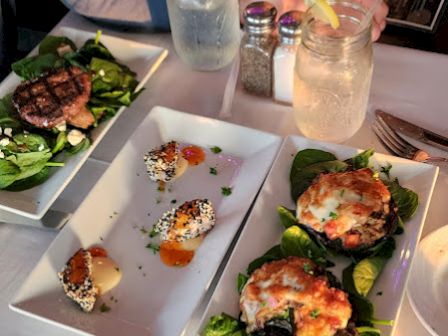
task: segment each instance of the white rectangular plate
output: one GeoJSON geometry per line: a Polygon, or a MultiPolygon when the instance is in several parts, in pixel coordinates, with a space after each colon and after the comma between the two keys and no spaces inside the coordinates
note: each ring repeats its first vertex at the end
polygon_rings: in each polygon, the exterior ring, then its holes
{"type": "Polygon", "coordinates": [[[24,284],[11,306],[16,311],[59,325],[97,335],[147,335],[170,336],[179,335],[206,291],[229,245],[258,191],[280,146],[281,140],[278,136],[211,119],[190,115],[156,106],[129,140],[70,221],[57,237],[24,284]],[[173,207],[172,201],[176,199],[176,205],[195,198],[209,198],[214,205],[217,219],[215,227],[204,240],[191,263],[185,268],[166,267],[146,246],[149,242],[148,232],[162,214],[173,207]],[[104,246],[123,271],[123,277],[118,287],[102,298],[112,309],[107,313],[100,313],[97,308],[91,315],[83,313],[65,297],[56,275],[78,248],[91,246],[96,244],[104,246]],[[147,179],[143,156],[146,152],[171,140],[200,146],[206,150],[206,161],[199,166],[190,167],[180,179],[170,183],[166,191],[162,193],[157,190],[158,184],[147,179]],[[232,195],[224,197],[221,192],[222,186],[232,186],[232,195]],[[213,154],[208,148],[218,145],[223,151],[219,154],[213,154]],[[218,175],[209,174],[209,167],[217,167],[218,175]],[[109,300],[112,295],[118,299],[117,303],[109,300]]]}
{"type": "MultiPolygon", "coordinates": [[[[284,229],[279,221],[276,208],[280,204],[292,209],[296,207],[290,197],[289,174],[293,158],[297,151],[309,148],[320,149],[333,153],[338,158],[343,160],[352,157],[361,151],[360,150],[340,145],[318,142],[295,136],[286,138],[262,189],[251,214],[242,232],[213,294],[201,321],[199,330],[202,330],[211,316],[225,312],[236,317],[239,317],[239,296],[236,290],[236,280],[239,272],[245,274],[248,264],[256,258],[262,255],[273,246],[279,244],[282,233],[284,229]]],[[[413,190],[418,194],[420,203],[417,212],[405,225],[405,233],[395,237],[397,244],[393,257],[389,260],[370,293],[369,298],[375,305],[375,318],[395,320],[398,315],[402,300],[410,266],[421,232],[438,172],[438,167],[380,154],[375,154],[371,160],[374,166],[392,164],[391,177],[399,177],[400,184],[413,190]],[[382,291],[381,296],[375,294],[382,291]]],[[[339,264],[331,270],[341,280],[342,269],[348,264],[339,264]]],[[[394,331],[387,327],[382,327],[383,335],[392,335],[394,331]]]]}
{"type": "MultiPolygon", "coordinates": [[[[41,219],[49,208],[75,175],[125,108],[121,107],[116,116],[102,123],[91,132],[92,145],[87,150],[72,157],[66,161],[64,167],[53,169],[52,175],[46,182],[41,185],[25,191],[19,192],[0,191],[0,210],[8,211],[34,219],[41,219]]],[[[102,34],[100,41],[107,46],[118,61],[128,66],[136,73],[139,83],[137,90],[141,88],[160,65],[167,55],[167,51],[159,47],[134,42],[102,34]]],[[[79,48],[87,39],[95,37],[96,33],[63,27],[50,33],[59,36],[68,36],[79,48]]],[[[12,72],[0,85],[0,97],[12,92],[20,82],[20,78],[12,72]]],[[[31,53],[37,54],[37,48],[31,53]]]]}

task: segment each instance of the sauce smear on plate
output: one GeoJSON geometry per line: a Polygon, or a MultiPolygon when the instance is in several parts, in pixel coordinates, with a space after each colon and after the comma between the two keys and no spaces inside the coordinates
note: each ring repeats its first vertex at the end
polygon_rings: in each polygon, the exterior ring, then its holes
{"type": "Polygon", "coordinates": [[[204,150],[201,148],[197,146],[192,145],[186,147],[181,150],[182,154],[183,157],[188,161],[189,165],[198,165],[204,161],[206,156],[204,150]]]}
{"type": "Polygon", "coordinates": [[[163,241],[160,246],[160,257],[163,263],[168,266],[185,266],[190,263],[193,258],[195,254],[195,250],[186,250],[182,249],[181,244],[175,241],[163,241]]]}

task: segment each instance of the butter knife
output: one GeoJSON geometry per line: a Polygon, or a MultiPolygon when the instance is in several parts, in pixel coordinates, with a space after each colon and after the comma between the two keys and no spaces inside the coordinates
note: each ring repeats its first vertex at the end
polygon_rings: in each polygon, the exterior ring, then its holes
{"type": "Polygon", "coordinates": [[[376,110],[375,112],[377,116],[380,116],[390,127],[396,131],[400,132],[416,140],[438,148],[448,152],[448,138],[428,130],[404,120],[394,116],[388,113],[381,110],[376,110]]]}

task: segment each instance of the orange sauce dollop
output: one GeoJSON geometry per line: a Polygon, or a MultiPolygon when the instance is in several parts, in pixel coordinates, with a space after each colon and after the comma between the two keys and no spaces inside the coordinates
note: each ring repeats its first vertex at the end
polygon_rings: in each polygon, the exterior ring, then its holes
{"type": "Polygon", "coordinates": [[[206,155],[203,149],[197,146],[191,145],[193,146],[187,146],[181,150],[183,158],[188,161],[189,165],[198,165],[204,161],[205,159],[205,155],[206,155]]]}
{"type": "Polygon", "coordinates": [[[189,264],[195,255],[195,251],[182,250],[179,243],[175,241],[163,241],[160,246],[160,257],[163,263],[168,266],[185,266],[189,264]]]}

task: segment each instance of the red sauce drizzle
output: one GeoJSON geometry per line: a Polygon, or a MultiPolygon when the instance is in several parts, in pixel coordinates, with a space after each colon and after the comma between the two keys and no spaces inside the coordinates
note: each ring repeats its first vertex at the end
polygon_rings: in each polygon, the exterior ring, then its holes
{"type": "Polygon", "coordinates": [[[203,149],[197,146],[191,145],[193,146],[188,146],[182,149],[181,151],[184,158],[184,159],[188,161],[189,165],[198,165],[204,161],[206,155],[203,149]]]}

